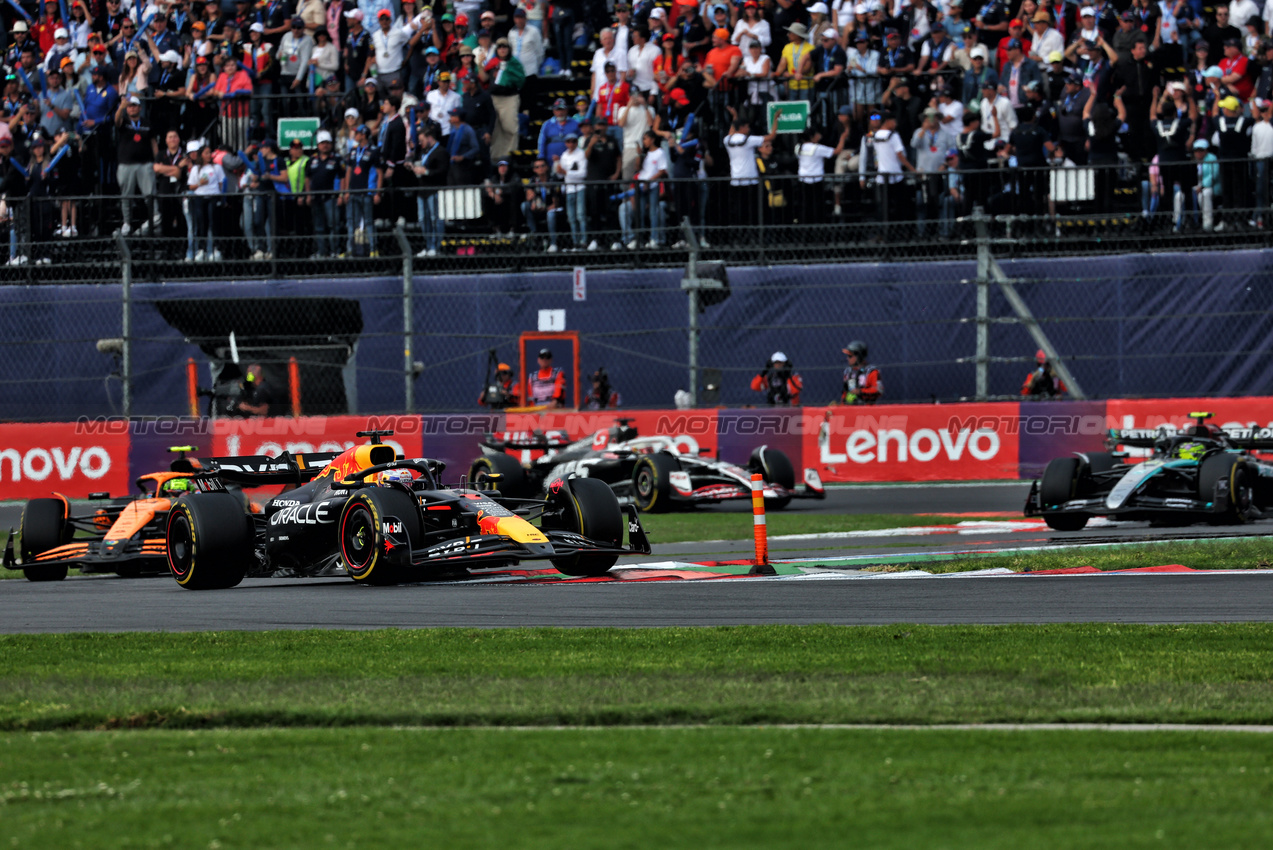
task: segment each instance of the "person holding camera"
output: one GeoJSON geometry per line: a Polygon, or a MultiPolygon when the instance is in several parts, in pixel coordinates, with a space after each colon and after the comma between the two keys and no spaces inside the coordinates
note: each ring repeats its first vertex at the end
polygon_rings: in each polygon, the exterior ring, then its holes
{"type": "Polygon", "coordinates": [[[243,378],[237,400],[233,402],[230,411],[231,415],[239,417],[269,416],[272,399],[270,387],[262,378],[262,369],[259,363],[249,365],[243,378]]]}
{"type": "Polygon", "coordinates": [[[562,369],[552,367],[553,357],[551,350],[545,347],[538,352],[538,369],[528,377],[528,404],[537,407],[541,406],[562,408],[566,406],[565,400],[566,378],[562,369]]]}
{"type": "Polygon", "coordinates": [[[495,409],[504,409],[520,406],[520,397],[513,370],[509,364],[503,362],[499,362],[493,379],[488,384],[479,397],[478,405],[495,409]]]}
{"type": "Polygon", "coordinates": [[[876,404],[883,392],[883,386],[877,369],[867,364],[868,349],[865,343],[855,339],[841,351],[847,356],[848,366],[844,371],[841,396],[839,403],[848,405],[857,404],[876,404]]]}
{"type": "Polygon", "coordinates": [[[793,369],[792,365],[783,352],[775,351],[764,367],[751,381],[751,387],[753,391],[766,393],[766,402],[772,406],[799,406],[800,393],[803,387],[803,380],[793,369]]]}
{"type": "Polygon", "coordinates": [[[592,388],[584,400],[582,407],[589,410],[613,409],[619,407],[621,403],[620,394],[612,388],[609,382],[608,374],[604,367],[600,367],[591,375],[592,388]]]}
{"type": "Polygon", "coordinates": [[[1025,397],[1049,399],[1058,397],[1067,392],[1067,388],[1048,359],[1046,353],[1041,349],[1036,352],[1035,360],[1036,366],[1026,377],[1021,390],[1021,395],[1025,397]]]}

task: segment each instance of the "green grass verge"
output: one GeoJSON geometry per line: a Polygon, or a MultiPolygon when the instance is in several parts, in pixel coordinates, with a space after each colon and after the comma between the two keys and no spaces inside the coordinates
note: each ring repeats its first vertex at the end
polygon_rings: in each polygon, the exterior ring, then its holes
{"type": "Polygon", "coordinates": [[[860,846],[887,848],[1176,847],[1265,848],[1272,830],[1273,737],[1230,733],[1143,732],[742,729],[442,730],[356,728],[193,732],[11,734],[0,736],[0,807],[7,847],[370,848],[421,846],[550,848],[792,848],[860,846]]]}
{"type": "Polygon", "coordinates": [[[1214,569],[1266,569],[1273,566],[1269,559],[1273,554],[1273,543],[1267,538],[1218,539],[1110,546],[1054,547],[1018,552],[958,557],[934,556],[935,560],[901,561],[880,568],[887,571],[900,571],[906,569],[922,569],[936,573],[949,573],[1003,567],[1023,572],[1092,566],[1105,571],[1178,564],[1201,570],[1214,569]]]}
{"type": "MultiPolygon", "coordinates": [[[[821,533],[872,530],[959,523],[970,518],[935,515],[872,514],[819,514],[775,511],[767,513],[766,522],[769,535],[821,533]]],[[[725,513],[704,510],[684,513],[642,514],[641,519],[652,544],[679,542],[750,539],[752,534],[752,518],[750,513],[725,513]]],[[[1022,519],[1021,516],[1005,516],[1001,519],[1022,519]]],[[[976,519],[993,519],[988,516],[976,519]]]]}
{"type": "Polygon", "coordinates": [[[1267,663],[1273,624],[1159,626],[1077,624],[1039,626],[751,627],[628,630],[572,629],[325,631],[164,634],[20,635],[0,637],[0,729],[409,724],[486,725],[846,722],[902,723],[1060,721],[1273,723],[1273,684],[1267,663]]]}

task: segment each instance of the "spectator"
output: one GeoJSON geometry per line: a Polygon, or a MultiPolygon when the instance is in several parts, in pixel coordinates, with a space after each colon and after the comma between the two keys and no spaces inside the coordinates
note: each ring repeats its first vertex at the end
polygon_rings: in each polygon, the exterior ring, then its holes
{"type": "Polygon", "coordinates": [[[428,122],[421,133],[419,161],[411,165],[421,191],[417,197],[417,216],[425,241],[425,247],[415,256],[420,257],[437,257],[445,230],[445,222],[440,214],[438,191],[449,182],[450,155],[436,124],[428,122]]]}
{"type": "MultiPolygon", "coordinates": [[[[1214,220],[1214,199],[1222,190],[1221,176],[1217,157],[1209,150],[1210,146],[1206,139],[1197,139],[1193,145],[1193,156],[1197,166],[1197,181],[1194,187],[1195,209],[1201,211],[1201,226],[1204,231],[1209,232],[1216,228],[1214,220]]],[[[1223,229],[1222,221],[1219,229],[1223,229]]]]}
{"type": "Polygon", "coordinates": [[[773,125],[769,134],[765,136],[750,135],[750,120],[744,115],[735,113],[730,134],[723,140],[729,158],[731,182],[729,209],[737,222],[745,226],[759,224],[758,190],[759,176],[756,164],[754,151],[767,141],[772,141],[777,135],[777,126],[782,110],[777,108],[774,115],[773,125]]]}
{"type": "Polygon", "coordinates": [[[518,121],[519,93],[525,78],[525,73],[520,62],[511,55],[511,48],[507,39],[498,39],[495,54],[479,72],[481,80],[488,85],[497,119],[491,146],[491,156],[496,159],[506,158],[515,147],[518,137],[518,121]]]}
{"type": "Polygon", "coordinates": [[[611,126],[615,125],[619,110],[626,106],[630,99],[631,91],[627,82],[619,78],[618,71],[614,64],[608,63],[604,67],[605,79],[595,96],[595,113],[607,119],[611,126]]]}
{"type": "Polygon", "coordinates": [[[533,164],[532,178],[526,185],[521,209],[530,234],[535,236],[539,231],[539,223],[541,216],[545,223],[549,238],[548,252],[553,253],[558,250],[557,241],[558,219],[563,207],[559,185],[552,182],[549,163],[541,156],[533,164]]]}
{"type": "Polygon", "coordinates": [[[544,41],[539,27],[529,26],[526,10],[520,8],[514,11],[513,28],[508,32],[507,40],[512,47],[512,56],[520,62],[527,78],[536,77],[543,63],[545,50],[544,41]]]}
{"type": "MultiPolygon", "coordinates": [[[[654,113],[642,92],[631,92],[627,104],[619,109],[617,119],[618,131],[617,135],[622,142],[622,176],[624,180],[630,179],[637,172],[642,154],[644,133],[654,127],[654,113]]],[[[688,98],[681,89],[681,96],[674,99],[669,94],[669,101],[679,103],[682,98],[688,102],[688,98]]]]}
{"type": "Polygon", "coordinates": [[[681,54],[691,63],[699,64],[703,62],[710,43],[710,34],[707,26],[698,15],[698,7],[696,2],[687,3],[682,0],[677,0],[676,9],[680,9],[680,18],[676,23],[679,33],[681,54]]]}
{"type": "MultiPolygon", "coordinates": [[[[607,122],[604,117],[598,116],[590,123],[581,125],[581,144],[587,161],[586,178],[589,183],[585,190],[587,194],[586,204],[591,216],[593,232],[614,229],[609,200],[611,188],[604,183],[613,183],[621,178],[622,160],[619,146],[606,131],[607,122]]],[[[599,246],[594,238],[587,246],[589,250],[596,250],[599,246]]]]}
{"type": "Polygon", "coordinates": [[[812,49],[807,40],[808,32],[804,24],[797,22],[785,27],[788,43],[783,47],[775,75],[777,79],[785,80],[788,99],[806,99],[813,83],[804,76],[804,70],[808,56],[812,49]]]}
{"type": "Polygon", "coordinates": [[[999,88],[987,81],[983,85],[983,94],[980,105],[983,128],[994,138],[1006,142],[1018,122],[1016,113],[1007,97],[999,92],[999,88]]]}
{"type": "Polygon", "coordinates": [[[451,110],[448,117],[452,132],[448,135],[448,148],[450,163],[447,178],[449,185],[464,186],[474,185],[478,182],[476,170],[481,151],[475,131],[463,121],[462,111],[458,108],[451,110]]]}
{"type": "Polygon", "coordinates": [[[1037,65],[1026,56],[1026,49],[1020,40],[1014,38],[1007,41],[1005,46],[1006,62],[1000,66],[1000,80],[999,93],[1007,97],[1010,104],[1016,110],[1025,105],[1027,99],[1024,91],[1030,83],[1042,84],[1042,74],[1037,65]]]}
{"type": "Polygon", "coordinates": [[[770,23],[761,16],[758,5],[757,0],[744,0],[742,16],[735,25],[731,38],[734,44],[745,52],[752,43],[758,43],[763,51],[768,50],[772,42],[770,23]]]}
{"type": "Polygon", "coordinates": [[[1039,65],[1051,62],[1051,53],[1063,53],[1065,45],[1064,35],[1058,29],[1051,27],[1052,17],[1045,9],[1041,9],[1034,14],[1031,20],[1033,36],[1028,54],[1028,58],[1039,65]]]}
{"type": "Polygon", "coordinates": [[[504,235],[512,236],[517,227],[516,216],[521,203],[522,183],[508,160],[501,160],[496,163],[495,175],[484,184],[483,206],[484,214],[492,226],[496,237],[504,235]]]}
{"type": "Polygon", "coordinates": [[[193,164],[189,169],[188,184],[190,195],[188,200],[192,221],[189,231],[187,261],[201,262],[207,260],[218,262],[222,260],[221,252],[215,249],[213,227],[213,205],[217,195],[221,194],[225,176],[220,165],[213,163],[212,150],[196,140],[188,143],[187,150],[193,164]]]}
{"type": "Polygon", "coordinates": [[[465,77],[463,85],[463,93],[460,106],[463,121],[473,128],[483,151],[482,159],[484,164],[488,164],[490,144],[492,140],[496,118],[494,108],[490,97],[481,86],[476,76],[465,77]]]}
{"type": "Polygon", "coordinates": [[[1150,106],[1157,92],[1161,91],[1161,79],[1153,64],[1147,60],[1148,44],[1144,38],[1139,38],[1133,42],[1128,60],[1119,62],[1115,69],[1115,82],[1126,110],[1128,128],[1125,139],[1127,143],[1127,153],[1133,161],[1147,161],[1153,154],[1153,143],[1149,118],[1150,106]]]}
{"type": "Polygon", "coordinates": [[[848,364],[843,374],[842,387],[839,403],[847,405],[863,404],[870,405],[877,403],[884,390],[878,369],[868,365],[868,349],[866,343],[859,340],[853,340],[842,351],[846,356],[848,364]]]}
{"type": "Polygon", "coordinates": [[[586,193],[584,183],[586,177],[587,161],[584,151],[579,147],[579,134],[571,133],[565,136],[565,149],[561,155],[555,158],[554,170],[564,181],[564,202],[574,250],[581,250],[588,244],[587,233],[587,220],[586,193]]]}
{"type": "Polygon", "coordinates": [[[395,81],[405,84],[406,79],[403,73],[405,61],[405,47],[411,36],[410,31],[399,25],[395,26],[392,11],[384,8],[377,12],[377,29],[371,39],[373,50],[371,66],[375,71],[378,84],[386,88],[395,81]]]}
{"type": "Polygon", "coordinates": [[[963,131],[957,138],[957,147],[960,155],[959,170],[963,175],[965,203],[971,208],[977,205],[984,205],[988,197],[988,184],[984,173],[989,165],[989,150],[987,146],[993,142],[993,136],[982,129],[982,118],[980,112],[969,111],[964,114],[963,120],[964,126],[963,131]]]}
{"type": "Polygon", "coordinates": [[[557,98],[552,105],[552,118],[544,122],[540,130],[538,146],[538,155],[549,162],[554,161],[565,149],[565,136],[569,134],[578,134],[578,123],[567,116],[567,103],[563,98],[557,98]]]}
{"type": "Polygon", "coordinates": [[[354,131],[355,146],[346,161],[343,204],[346,208],[347,224],[346,256],[365,255],[378,256],[374,223],[374,209],[381,201],[381,191],[384,175],[379,152],[370,144],[370,129],[364,124],[359,124],[354,131]]]}
{"type": "Polygon", "coordinates": [[[283,92],[293,96],[284,101],[284,108],[289,115],[301,114],[303,102],[296,99],[302,92],[312,92],[319,84],[315,78],[316,72],[311,73],[311,60],[314,50],[314,39],[305,32],[305,23],[302,17],[296,16],[291,19],[289,31],[281,37],[278,56],[280,64],[280,85],[283,92]]]}
{"type": "Polygon", "coordinates": [[[373,46],[370,37],[363,27],[364,15],[360,9],[355,8],[344,13],[344,18],[347,22],[348,34],[343,50],[343,68],[345,76],[345,88],[347,92],[362,86],[365,81],[369,62],[372,56],[373,46]]]}
{"type": "Polygon", "coordinates": [[[849,139],[849,127],[841,127],[836,147],[831,148],[821,144],[822,134],[816,126],[809,126],[802,135],[802,142],[795,147],[798,163],[798,219],[800,223],[817,225],[825,222],[826,204],[825,166],[828,158],[835,159],[844,151],[849,139]]]}
{"type": "Polygon", "coordinates": [[[786,355],[780,351],[775,351],[763,369],[751,379],[751,390],[766,393],[766,402],[771,406],[799,406],[800,393],[803,387],[803,380],[794,370],[786,355]]]}
{"type": "Polygon", "coordinates": [[[940,215],[941,200],[945,193],[944,180],[941,173],[946,157],[946,152],[955,145],[956,139],[941,125],[941,112],[931,107],[923,112],[923,124],[914,131],[909,143],[915,157],[915,171],[920,175],[916,188],[916,202],[919,222],[919,237],[924,238],[926,231],[923,222],[937,220],[940,215]]]}
{"type": "Polygon", "coordinates": [[[562,369],[553,367],[553,355],[551,349],[543,348],[539,351],[537,361],[539,368],[529,376],[526,396],[528,405],[535,407],[565,408],[566,404],[565,399],[566,377],[562,369]]]}
{"type": "Polygon", "coordinates": [[[1067,392],[1067,388],[1057,373],[1055,367],[1049,360],[1045,352],[1041,348],[1035,355],[1036,367],[1027,375],[1023,383],[1020,394],[1025,397],[1050,399],[1059,397],[1067,392]]]}
{"type": "Polygon", "coordinates": [[[850,78],[850,100],[854,108],[853,113],[856,120],[860,122],[865,118],[867,106],[878,102],[880,97],[880,84],[878,75],[879,53],[871,47],[868,35],[865,30],[857,30],[853,48],[848,51],[846,60],[850,78]]]}
{"type": "Polygon", "coordinates": [[[428,106],[428,120],[440,126],[443,137],[449,135],[450,129],[448,118],[451,110],[460,107],[462,103],[462,97],[452,89],[452,78],[450,72],[442,71],[436,77],[436,87],[425,94],[425,101],[428,106]]]}
{"type": "Polygon", "coordinates": [[[1226,211],[1236,211],[1249,208],[1250,204],[1249,188],[1252,176],[1249,172],[1247,160],[1251,156],[1252,134],[1252,120],[1241,114],[1241,105],[1237,98],[1230,95],[1216,104],[1217,115],[1213,123],[1214,131],[1210,139],[1211,149],[1220,161],[1220,183],[1223,189],[1223,205],[1226,211]]]}
{"type": "Polygon", "coordinates": [[[632,28],[633,45],[628,49],[628,63],[627,82],[632,89],[639,89],[649,96],[657,89],[654,73],[654,64],[662,56],[659,46],[651,42],[648,29],[642,26],[632,28]]]}
{"type": "Polygon", "coordinates": [[[138,232],[144,235],[150,231],[152,214],[150,207],[155,191],[154,159],[159,145],[152,130],[142,119],[142,102],[137,96],[132,96],[125,102],[120,102],[113,118],[118,131],[117,180],[121,196],[123,223],[120,230],[121,235],[127,235],[131,232],[132,208],[131,197],[140,193],[142,201],[141,227],[138,232]]]}
{"type": "Polygon", "coordinates": [[[742,65],[738,72],[738,78],[745,81],[746,88],[745,103],[753,112],[757,112],[775,99],[775,87],[771,74],[772,61],[770,57],[762,52],[762,46],[760,41],[752,39],[748,41],[747,55],[743,57],[742,65]]]}
{"type": "Polygon", "coordinates": [[[191,165],[190,159],[183,148],[179,131],[175,129],[170,129],[166,132],[164,149],[159,152],[153,165],[154,177],[159,203],[160,234],[167,239],[178,237],[185,219],[181,209],[181,198],[184,193],[186,184],[184,178],[186,169],[191,165]]]}
{"type": "Polygon", "coordinates": [[[320,130],[316,135],[317,153],[307,163],[304,189],[309,198],[315,241],[315,253],[312,259],[334,258],[336,254],[336,235],[340,225],[338,183],[344,176],[345,166],[341,158],[334,150],[334,138],[328,130],[320,130]]]}
{"type": "Polygon", "coordinates": [[[1230,11],[1228,3],[1220,3],[1215,6],[1214,13],[1214,20],[1201,30],[1201,38],[1208,44],[1209,56],[1215,59],[1224,55],[1223,48],[1226,42],[1232,40],[1241,41],[1242,33],[1230,20],[1230,11]]]}
{"type": "Polygon", "coordinates": [[[1248,59],[1241,51],[1241,44],[1240,39],[1228,38],[1223,43],[1224,57],[1219,64],[1222,73],[1221,82],[1227,87],[1244,103],[1250,99],[1254,92],[1254,80],[1249,72],[1248,59]]]}
{"type": "Polygon", "coordinates": [[[978,45],[971,50],[970,55],[971,68],[965,73],[962,89],[962,98],[966,108],[972,110],[979,110],[982,96],[987,84],[997,90],[999,81],[996,72],[988,66],[987,61],[988,53],[984,46],[978,45]]]}
{"type": "Polygon", "coordinates": [[[942,193],[940,208],[939,236],[943,239],[948,239],[953,235],[955,221],[965,212],[964,184],[963,177],[959,172],[960,153],[956,147],[947,150],[944,163],[941,169],[942,193]]]}
{"type": "MultiPolygon", "coordinates": [[[[579,0],[553,0],[552,25],[553,40],[557,48],[559,61],[561,66],[560,75],[564,77],[571,77],[574,58],[574,36],[579,0]]],[[[520,11],[522,19],[526,19],[524,10],[515,10],[514,15],[514,22],[520,11]]]]}

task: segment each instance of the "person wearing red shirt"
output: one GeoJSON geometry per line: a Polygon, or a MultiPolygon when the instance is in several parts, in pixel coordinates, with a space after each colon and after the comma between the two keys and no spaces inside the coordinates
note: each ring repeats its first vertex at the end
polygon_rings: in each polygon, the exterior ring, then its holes
{"type": "Polygon", "coordinates": [[[66,24],[61,20],[58,0],[45,0],[43,8],[44,10],[38,21],[29,27],[29,37],[35,40],[39,46],[41,55],[47,55],[54,45],[54,33],[59,28],[64,28],[66,24]]]}
{"type": "Polygon", "coordinates": [[[616,118],[619,110],[628,104],[630,96],[629,84],[625,81],[618,78],[616,66],[612,63],[606,63],[604,67],[605,80],[599,88],[597,93],[595,114],[606,118],[611,127],[618,124],[616,118]]]}
{"type": "Polygon", "coordinates": [[[754,376],[751,382],[751,390],[758,392],[765,392],[767,402],[772,406],[799,406],[799,399],[803,384],[802,378],[795,371],[783,351],[774,352],[764,369],[754,376]]]}
{"type": "Polygon", "coordinates": [[[1220,61],[1219,66],[1223,75],[1220,81],[1238,96],[1244,103],[1250,99],[1254,91],[1255,83],[1248,72],[1248,61],[1241,51],[1241,42],[1237,39],[1229,39],[1224,42],[1223,50],[1225,58],[1220,61]]]}
{"type": "Polygon", "coordinates": [[[566,407],[565,398],[566,380],[563,370],[552,367],[553,357],[551,349],[543,348],[538,353],[538,370],[529,376],[527,382],[527,403],[531,406],[542,406],[562,408],[566,407]]]}
{"type": "Polygon", "coordinates": [[[865,341],[855,340],[842,350],[846,356],[848,364],[844,372],[840,403],[848,405],[859,404],[875,404],[883,393],[883,386],[879,379],[879,370],[867,364],[868,349],[865,341]]]}
{"type": "Polygon", "coordinates": [[[1007,36],[999,40],[997,48],[997,68],[1002,69],[1010,61],[1007,54],[1007,45],[1014,38],[1021,42],[1024,55],[1028,56],[1032,45],[1032,40],[1027,32],[1021,19],[1015,18],[1010,21],[1007,36]]]}

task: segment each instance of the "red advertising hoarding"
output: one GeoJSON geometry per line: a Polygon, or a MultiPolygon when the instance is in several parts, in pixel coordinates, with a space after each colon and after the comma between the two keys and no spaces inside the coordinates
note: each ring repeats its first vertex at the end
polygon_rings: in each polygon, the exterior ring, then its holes
{"type": "Polygon", "coordinates": [[[0,499],[26,499],[50,496],[55,491],[70,497],[82,498],[93,492],[107,491],[117,495],[126,494],[130,487],[129,462],[129,435],[126,422],[119,428],[103,427],[101,422],[51,423],[0,424],[0,499]]]}

